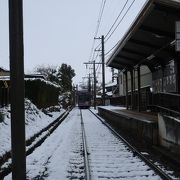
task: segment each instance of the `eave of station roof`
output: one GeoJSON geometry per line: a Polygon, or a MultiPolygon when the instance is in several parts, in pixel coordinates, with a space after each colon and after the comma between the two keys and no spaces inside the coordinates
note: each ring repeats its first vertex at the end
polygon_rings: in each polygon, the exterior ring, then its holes
{"type": "Polygon", "coordinates": [[[152,70],[159,66],[163,66],[169,61],[176,58],[177,54],[174,47],[175,41],[175,22],[180,20],[180,2],[169,0],[150,0],[146,2],[144,6],[127,32],[119,43],[117,47],[112,54],[108,60],[107,63],[108,66],[113,67],[117,69],[130,69],[140,64],[144,64],[148,66],[152,70]]]}

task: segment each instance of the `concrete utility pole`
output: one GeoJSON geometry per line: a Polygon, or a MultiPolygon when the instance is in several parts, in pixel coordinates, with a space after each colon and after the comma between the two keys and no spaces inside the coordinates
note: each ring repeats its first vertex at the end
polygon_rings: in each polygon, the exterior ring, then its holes
{"type": "Polygon", "coordinates": [[[94,81],[94,109],[96,109],[96,73],[95,64],[95,60],[93,63],[93,67],[94,81]]]}
{"type": "Polygon", "coordinates": [[[88,83],[88,91],[91,95],[91,79],[90,74],[89,72],[88,83]]]}
{"type": "Polygon", "coordinates": [[[104,50],[105,52],[104,47],[104,35],[103,35],[99,38],[93,38],[96,39],[101,39],[101,43],[102,49],[101,48],[102,56],[102,85],[103,93],[102,97],[103,101],[103,105],[105,105],[105,64],[104,60],[105,62],[104,53],[105,55],[104,50]]]}
{"type": "Polygon", "coordinates": [[[85,77],[81,77],[84,79],[88,79],[88,91],[91,95],[91,79],[95,77],[91,77],[91,76],[90,72],[87,78],[87,76],[85,77]]]}
{"type": "Polygon", "coordinates": [[[9,0],[9,30],[10,52],[10,71],[11,93],[11,130],[12,152],[12,180],[26,180],[26,162],[25,139],[25,124],[24,101],[24,65],[23,32],[23,4],[22,0],[9,0]]]}
{"type": "Polygon", "coordinates": [[[102,43],[102,80],[103,94],[103,105],[105,105],[105,68],[104,55],[104,37],[103,35],[101,39],[102,43]]]}
{"type": "Polygon", "coordinates": [[[96,76],[96,71],[95,66],[96,64],[100,64],[102,63],[97,63],[94,61],[90,61],[92,62],[87,62],[83,63],[87,65],[88,64],[93,64],[93,70],[94,84],[94,96],[93,94],[94,100],[94,109],[96,109],[96,81],[97,83],[96,76]]]}

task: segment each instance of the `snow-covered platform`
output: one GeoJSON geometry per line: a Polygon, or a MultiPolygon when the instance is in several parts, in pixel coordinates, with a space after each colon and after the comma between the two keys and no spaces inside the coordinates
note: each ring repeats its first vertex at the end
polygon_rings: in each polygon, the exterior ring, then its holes
{"type": "Polygon", "coordinates": [[[142,138],[148,141],[153,144],[157,144],[158,134],[158,118],[157,116],[150,113],[144,112],[139,112],[130,110],[126,110],[126,109],[122,107],[112,106],[102,106],[98,107],[98,114],[105,119],[111,123],[112,123],[117,127],[126,131],[131,132],[131,133],[139,138],[142,138]]]}

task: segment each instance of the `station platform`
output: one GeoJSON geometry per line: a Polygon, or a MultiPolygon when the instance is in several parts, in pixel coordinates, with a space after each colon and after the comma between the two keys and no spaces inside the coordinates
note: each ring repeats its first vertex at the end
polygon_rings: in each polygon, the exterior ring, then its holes
{"type": "Polygon", "coordinates": [[[147,122],[145,123],[150,123],[157,122],[158,118],[157,119],[157,115],[155,115],[149,112],[139,112],[130,110],[122,109],[115,109],[113,110],[112,108],[112,111],[116,112],[120,114],[125,117],[130,118],[136,119],[142,121],[147,122]]]}
{"type": "Polygon", "coordinates": [[[134,135],[138,138],[143,139],[154,145],[156,145],[158,142],[158,117],[157,115],[150,112],[141,112],[130,110],[125,110],[127,109],[122,107],[108,106],[102,106],[98,107],[98,114],[106,120],[114,125],[119,129],[129,132],[134,135]]]}

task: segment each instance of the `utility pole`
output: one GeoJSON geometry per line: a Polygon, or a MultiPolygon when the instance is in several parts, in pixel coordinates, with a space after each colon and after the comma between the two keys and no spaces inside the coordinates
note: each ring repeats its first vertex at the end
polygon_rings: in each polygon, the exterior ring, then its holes
{"type": "Polygon", "coordinates": [[[105,68],[104,55],[104,37],[103,35],[101,39],[102,43],[102,80],[103,94],[103,105],[105,105],[105,68]]]}
{"type": "Polygon", "coordinates": [[[95,64],[95,60],[93,63],[93,70],[94,74],[93,72],[94,76],[94,109],[96,109],[96,75],[95,64]]]}
{"type": "Polygon", "coordinates": [[[111,68],[112,76],[112,82],[114,82],[115,76],[114,72],[114,68],[111,68]]]}
{"type": "Polygon", "coordinates": [[[105,52],[104,47],[104,35],[102,35],[102,36],[98,38],[93,38],[96,39],[101,39],[101,43],[102,49],[101,48],[102,56],[102,87],[103,93],[102,97],[103,101],[103,105],[105,105],[105,61],[104,63],[105,59],[104,56],[105,58],[104,53],[105,55],[104,50],[105,52]]]}
{"type": "Polygon", "coordinates": [[[9,0],[9,33],[10,55],[10,66],[11,98],[11,132],[12,154],[12,180],[26,180],[26,160],[25,137],[25,123],[24,100],[24,59],[23,36],[23,4],[22,0],[9,0]]]}
{"type": "Polygon", "coordinates": [[[88,83],[88,91],[91,95],[91,81],[90,74],[89,72],[88,83]]]}
{"type": "Polygon", "coordinates": [[[87,87],[88,87],[88,91],[91,95],[91,80],[93,77],[92,78],[90,72],[87,78],[87,76],[85,77],[81,77],[84,79],[88,79],[88,82],[87,87]]]}
{"type": "Polygon", "coordinates": [[[90,61],[92,62],[87,62],[83,63],[87,65],[88,64],[93,64],[93,70],[94,84],[94,96],[93,94],[94,100],[94,109],[96,109],[96,81],[97,83],[96,76],[96,71],[95,66],[96,64],[100,64],[102,63],[97,63],[94,61],[90,61]]]}

